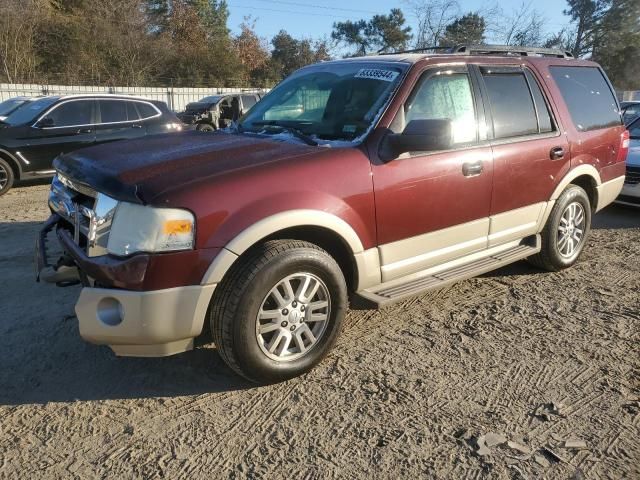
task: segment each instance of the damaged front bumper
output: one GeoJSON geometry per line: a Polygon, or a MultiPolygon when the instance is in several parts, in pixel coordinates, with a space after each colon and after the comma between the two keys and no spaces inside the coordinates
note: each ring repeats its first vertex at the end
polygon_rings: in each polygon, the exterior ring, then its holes
{"type": "Polygon", "coordinates": [[[83,288],[75,308],[81,337],[91,343],[108,345],[117,355],[152,357],[172,355],[193,348],[193,339],[201,333],[209,304],[216,285],[191,285],[148,291],[138,291],[126,289],[126,285],[141,285],[150,262],[150,255],[140,254],[125,258],[120,258],[109,255],[90,257],[74,238],[73,226],[55,212],[43,226],[38,236],[35,253],[37,279],[62,286],[82,283],[83,288]],[[52,263],[48,251],[48,237],[54,233],[64,253],[57,262],[52,263]]]}

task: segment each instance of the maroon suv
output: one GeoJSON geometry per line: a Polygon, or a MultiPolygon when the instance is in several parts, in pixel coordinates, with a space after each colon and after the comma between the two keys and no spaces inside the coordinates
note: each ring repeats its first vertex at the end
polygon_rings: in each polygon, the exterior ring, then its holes
{"type": "Polygon", "coordinates": [[[228,131],[212,134],[189,132],[90,148],[58,157],[49,202],[53,214],[42,231],[37,250],[40,277],[62,285],[83,282],[76,309],[81,336],[90,342],[109,345],[119,356],[162,356],[187,351],[208,323],[220,354],[232,369],[254,382],[278,381],[308,371],[329,352],[341,328],[350,293],[377,307],[527,258],[546,270],[559,270],[575,263],[585,245],[593,214],[614,200],[623,186],[628,138],[611,85],[598,64],[572,58],[559,51],[483,47],[450,54],[409,53],[326,62],[301,69],[280,84],[228,131]],[[65,253],[54,265],[47,262],[46,238],[54,229],[65,253]]]}

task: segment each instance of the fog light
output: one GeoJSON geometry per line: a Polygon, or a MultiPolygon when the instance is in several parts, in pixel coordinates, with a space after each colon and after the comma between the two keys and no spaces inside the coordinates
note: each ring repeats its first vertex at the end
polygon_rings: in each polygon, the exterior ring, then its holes
{"type": "Polygon", "coordinates": [[[97,318],[103,323],[109,326],[117,326],[124,320],[124,309],[121,303],[117,300],[107,296],[99,301],[97,307],[97,318]]]}

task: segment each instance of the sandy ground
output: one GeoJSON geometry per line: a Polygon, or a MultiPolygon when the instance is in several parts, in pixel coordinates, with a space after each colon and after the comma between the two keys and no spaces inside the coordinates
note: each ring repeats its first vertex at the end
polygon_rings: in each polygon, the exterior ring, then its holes
{"type": "Polygon", "coordinates": [[[0,478],[348,478],[640,478],[640,211],[613,206],[598,215],[587,250],[575,268],[559,273],[543,273],[522,262],[485,276],[407,301],[383,311],[350,311],[345,331],[331,356],[310,374],[283,384],[257,388],[239,379],[223,364],[212,345],[202,345],[192,352],[165,359],[118,359],[107,348],[86,344],[79,338],[73,307],[79,288],[61,288],[33,283],[32,247],[38,226],[47,216],[45,202],[48,186],[36,184],[15,189],[0,199],[0,478]]]}

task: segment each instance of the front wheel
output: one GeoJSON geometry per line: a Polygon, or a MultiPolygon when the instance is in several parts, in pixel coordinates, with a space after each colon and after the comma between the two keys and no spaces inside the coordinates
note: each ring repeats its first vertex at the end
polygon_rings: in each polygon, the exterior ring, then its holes
{"type": "Polygon", "coordinates": [[[570,185],[561,195],[554,206],[541,235],[542,239],[542,250],[537,254],[529,258],[530,262],[539,267],[551,271],[558,271],[572,265],[576,262],[583,250],[591,227],[591,207],[588,195],[580,186],[570,185]]]}
{"type": "Polygon", "coordinates": [[[12,188],[15,178],[13,170],[7,162],[0,158],[0,196],[1,196],[8,192],[12,188]]]}
{"type": "Polygon", "coordinates": [[[225,362],[235,371],[249,380],[260,383],[270,383],[288,379],[308,371],[320,362],[332,348],[340,331],[347,307],[346,283],[338,265],[329,254],[314,244],[295,240],[278,240],[260,245],[243,257],[219,286],[212,302],[210,319],[214,342],[225,362]]]}

